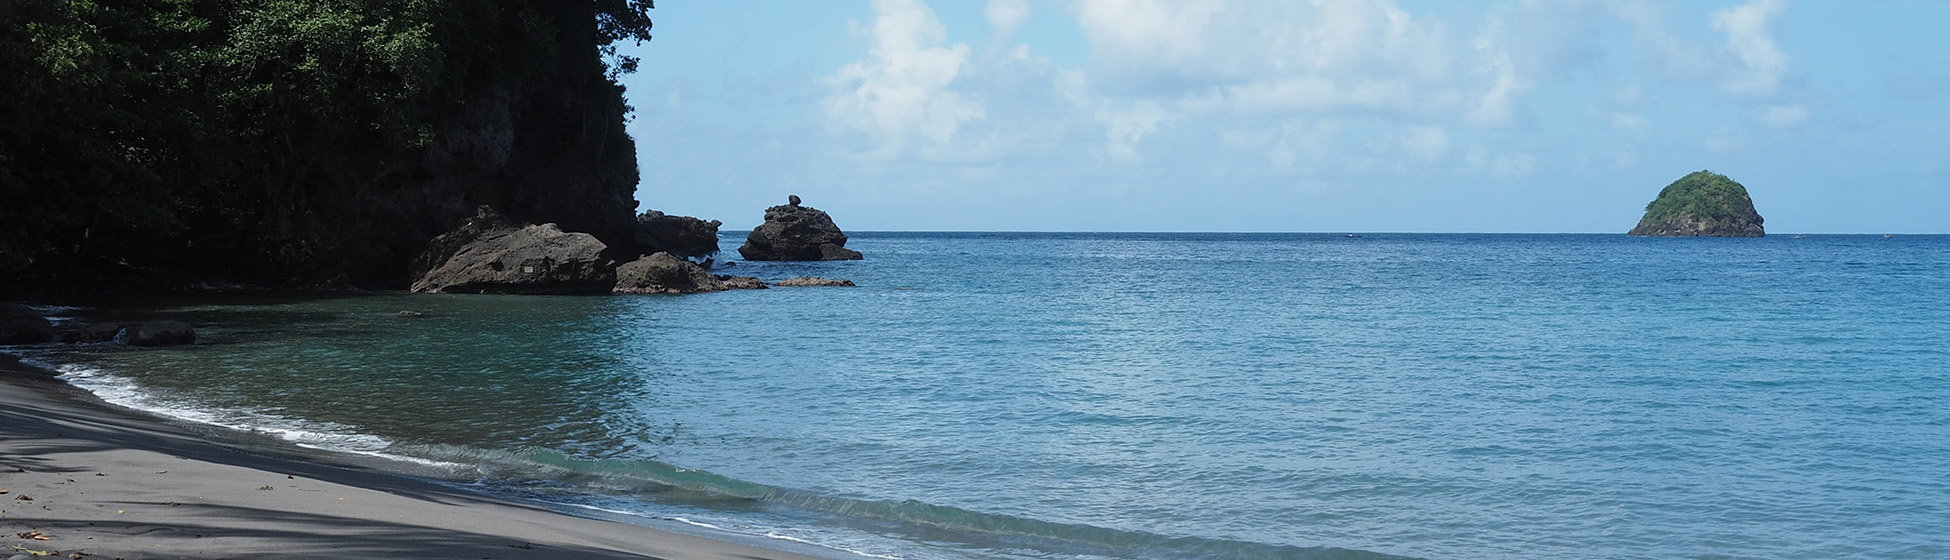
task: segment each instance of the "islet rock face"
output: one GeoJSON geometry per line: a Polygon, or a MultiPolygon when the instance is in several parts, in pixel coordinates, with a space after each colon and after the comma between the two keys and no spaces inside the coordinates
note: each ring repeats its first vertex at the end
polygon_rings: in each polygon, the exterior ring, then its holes
{"type": "Polygon", "coordinates": [[[788,204],[770,207],[764,212],[764,222],[750,233],[745,244],[739,248],[740,255],[747,260],[760,261],[804,261],[859,260],[863,258],[860,252],[844,248],[847,238],[826,212],[802,205],[796,195],[791,197],[788,204]]]}
{"type": "Polygon", "coordinates": [[[1744,186],[1723,175],[1703,170],[1689,174],[1666,186],[1648,206],[1640,222],[1627,233],[1631,236],[1675,237],[1764,237],[1763,219],[1756,211],[1750,196],[1744,186]]]}
{"type": "Polygon", "coordinates": [[[681,257],[708,258],[718,252],[718,232],[721,222],[717,220],[708,221],[693,217],[670,215],[654,210],[648,210],[637,216],[633,239],[638,253],[645,255],[664,252],[681,257]]]}

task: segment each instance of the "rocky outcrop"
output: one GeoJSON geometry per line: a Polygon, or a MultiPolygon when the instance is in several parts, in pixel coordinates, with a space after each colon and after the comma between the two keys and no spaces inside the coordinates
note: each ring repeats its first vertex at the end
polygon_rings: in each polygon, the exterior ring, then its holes
{"type": "Polygon", "coordinates": [[[662,252],[669,253],[675,256],[696,258],[709,257],[719,251],[717,230],[722,223],[716,220],[707,221],[692,217],[668,215],[654,210],[649,210],[637,216],[633,238],[637,252],[646,255],[662,252]]]}
{"type": "Polygon", "coordinates": [[[193,344],[197,338],[194,330],[187,324],[175,321],[156,321],[139,324],[123,330],[121,335],[125,343],[134,346],[169,346],[193,344]]]}
{"type": "Polygon", "coordinates": [[[615,285],[615,265],[607,255],[607,245],[589,234],[563,232],[554,224],[519,226],[485,206],[474,217],[455,230],[437,237],[429,244],[429,249],[415,261],[416,267],[427,267],[410,286],[413,292],[551,294],[606,293],[615,285]]]}
{"type": "Polygon", "coordinates": [[[855,287],[855,283],[849,280],[841,279],[829,279],[818,277],[797,277],[787,279],[774,283],[775,286],[786,287],[855,287]]]}
{"type": "Polygon", "coordinates": [[[70,323],[56,328],[55,333],[55,340],[66,344],[99,343],[113,341],[123,329],[122,325],[115,323],[94,323],[90,324],[70,323]]]}
{"type": "Polygon", "coordinates": [[[860,260],[863,254],[844,248],[848,238],[834,223],[827,213],[800,204],[797,195],[791,197],[788,204],[768,208],[764,214],[764,222],[750,233],[745,244],[738,249],[746,260],[780,261],[860,260]]]}
{"type": "Polygon", "coordinates": [[[22,305],[9,303],[0,303],[0,344],[30,344],[46,342],[53,338],[54,330],[51,322],[31,308],[22,305]]]}
{"type": "Polygon", "coordinates": [[[1665,187],[1648,206],[1639,224],[1627,233],[1632,236],[1690,237],[1760,237],[1764,235],[1763,219],[1757,212],[1745,187],[1725,176],[1702,170],[1687,175],[1665,187]]]}
{"type": "Polygon", "coordinates": [[[683,294],[724,291],[734,289],[762,289],[767,287],[755,278],[712,275],[701,266],[665,252],[658,252],[623,265],[617,268],[617,281],[611,292],[619,294],[683,294]]]}

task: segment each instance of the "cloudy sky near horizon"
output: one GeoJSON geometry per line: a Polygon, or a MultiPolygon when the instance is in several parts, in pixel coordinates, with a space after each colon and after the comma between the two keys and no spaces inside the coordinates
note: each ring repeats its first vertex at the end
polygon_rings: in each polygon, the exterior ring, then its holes
{"type": "Polygon", "coordinates": [[[1624,232],[1662,186],[1691,171],[1711,168],[1747,185],[1770,232],[1950,233],[1950,1],[1679,1],[1515,0],[1465,3],[1409,0],[881,0],[850,2],[665,1],[655,10],[655,40],[624,50],[642,58],[641,70],[627,79],[643,181],[637,196],[646,208],[725,221],[727,230],[756,226],[763,208],[796,193],[850,230],[1624,232]]]}

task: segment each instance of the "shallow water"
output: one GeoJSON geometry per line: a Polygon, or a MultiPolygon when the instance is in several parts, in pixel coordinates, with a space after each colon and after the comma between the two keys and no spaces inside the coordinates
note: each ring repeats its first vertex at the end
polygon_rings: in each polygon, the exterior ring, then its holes
{"type": "Polygon", "coordinates": [[[181,302],[153,311],[200,327],[196,347],[136,350],[104,346],[24,350],[112,401],[207,422],[269,431],[304,445],[415,459],[443,477],[609,515],[669,519],[895,558],[1680,558],[1950,558],[1950,275],[1950,236],[1810,236],[1804,239],[1644,239],[1610,235],[993,234],[864,234],[851,242],[868,260],[830,263],[740,263],[724,272],[774,279],[808,274],[853,279],[861,288],[785,288],[673,297],[476,296],[387,294],[322,297],[230,297],[181,302]]]}

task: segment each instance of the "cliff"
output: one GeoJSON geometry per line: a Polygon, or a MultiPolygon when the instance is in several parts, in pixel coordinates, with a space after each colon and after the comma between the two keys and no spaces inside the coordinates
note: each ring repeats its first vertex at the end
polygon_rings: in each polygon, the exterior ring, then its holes
{"type": "Polygon", "coordinates": [[[1648,206],[1639,224],[1627,233],[1632,236],[1691,237],[1696,236],[1725,237],[1760,237],[1764,235],[1763,218],[1757,213],[1745,187],[1725,176],[1703,170],[1686,175],[1665,187],[1648,206]]]}
{"type": "Polygon", "coordinates": [[[0,3],[0,42],[21,47],[0,52],[0,139],[0,246],[0,292],[85,294],[225,283],[283,287],[404,288],[412,261],[434,236],[454,228],[486,204],[515,220],[592,234],[613,247],[630,247],[635,227],[636,148],[623,127],[628,112],[617,77],[636,66],[609,46],[622,39],[648,40],[648,1],[499,0],[374,3],[345,0],[244,0],[228,3],[80,3],[28,0],[0,3]]]}

